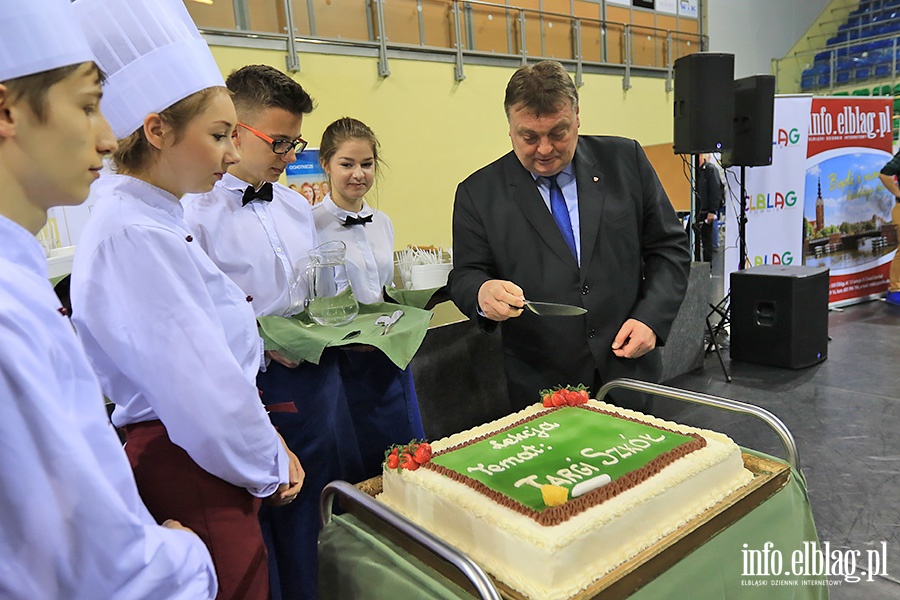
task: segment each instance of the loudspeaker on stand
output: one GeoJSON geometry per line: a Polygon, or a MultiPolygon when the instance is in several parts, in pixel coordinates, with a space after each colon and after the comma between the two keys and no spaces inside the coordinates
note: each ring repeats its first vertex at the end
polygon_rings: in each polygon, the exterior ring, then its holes
{"type": "Polygon", "coordinates": [[[674,153],[679,154],[697,154],[709,152],[720,152],[733,146],[734,97],[733,92],[734,54],[704,52],[687,55],[674,62],[674,153]]]}
{"type": "Polygon", "coordinates": [[[722,154],[722,163],[727,166],[766,166],[772,164],[775,77],[771,75],[758,75],[740,79],[734,81],[734,140],[733,149],[722,154]]]}

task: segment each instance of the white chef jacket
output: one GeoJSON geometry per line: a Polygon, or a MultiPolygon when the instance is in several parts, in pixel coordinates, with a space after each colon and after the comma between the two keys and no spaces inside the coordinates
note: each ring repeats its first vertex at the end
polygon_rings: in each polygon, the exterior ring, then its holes
{"type": "Polygon", "coordinates": [[[209,193],[184,196],[185,220],[202,247],[216,264],[251,298],[256,316],[288,316],[304,311],[307,294],[306,269],[309,262],[308,252],[317,246],[318,242],[309,204],[302,195],[278,183],[273,184],[273,201],[256,200],[242,206],[242,196],[249,184],[228,173],[209,193]]]}
{"type": "Polygon", "coordinates": [[[261,343],[252,309],[246,295],[210,261],[183,221],[183,208],[176,197],[146,182],[124,175],[104,174],[91,190],[97,199],[76,251],[71,286],[73,320],[104,391],[117,406],[112,417],[116,426],[161,419],[172,442],[183,448],[202,469],[261,498],[272,494],[280,483],[288,483],[288,460],[283,446],[265,412],[255,384],[261,353],[261,343]]]}
{"type": "Polygon", "coordinates": [[[353,293],[359,302],[370,304],[383,301],[383,287],[392,285],[394,274],[394,234],[392,222],[385,213],[374,210],[364,202],[362,210],[358,213],[349,212],[337,206],[329,195],[311,209],[319,238],[322,242],[338,240],[346,244],[346,265],[353,293]],[[372,215],[371,223],[343,226],[346,216],[363,217],[372,215]]]}
{"type": "Polygon", "coordinates": [[[50,285],[44,253],[33,234],[0,215],[0,442],[0,599],[64,598],[68,599],[215,598],[217,587],[213,565],[204,543],[195,535],[158,526],[140,499],[127,458],[106,415],[100,387],[72,327],[50,285]]]}

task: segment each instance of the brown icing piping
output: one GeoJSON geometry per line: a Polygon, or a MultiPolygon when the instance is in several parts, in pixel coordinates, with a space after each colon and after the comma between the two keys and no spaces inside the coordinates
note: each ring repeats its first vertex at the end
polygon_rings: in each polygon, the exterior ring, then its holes
{"type": "MultiPolygon", "coordinates": [[[[541,511],[537,511],[530,508],[472,478],[430,461],[422,466],[471,488],[497,503],[534,520],[542,526],[555,526],[582,512],[599,505],[649,479],[677,460],[706,446],[706,439],[695,433],[682,433],[630,417],[622,416],[605,410],[584,406],[578,408],[595,412],[638,423],[678,435],[692,437],[692,440],[660,455],[642,467],[617,479],[609,484],[577,498],[572,499],[560,506],[547,508],[541,511]]],[[[557,407],[515,422],[509,426],[435,453],[438,456],[483,440],[524,424],[562,407],[557,407]]]]}

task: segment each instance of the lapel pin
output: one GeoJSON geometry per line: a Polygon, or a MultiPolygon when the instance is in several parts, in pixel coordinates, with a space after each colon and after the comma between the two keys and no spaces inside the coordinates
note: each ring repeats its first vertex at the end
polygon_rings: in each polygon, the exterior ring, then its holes
{"type": "Polygon", "coordinates": [[[594,175],[593,180],[595,183],[599,181],[599,179],[596,175],[595,177],[594,175]]]}

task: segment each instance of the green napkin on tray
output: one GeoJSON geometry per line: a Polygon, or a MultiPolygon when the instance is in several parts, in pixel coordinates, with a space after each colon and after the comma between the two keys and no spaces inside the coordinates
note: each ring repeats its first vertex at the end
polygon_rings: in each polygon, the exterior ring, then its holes
{"type": "Polygon", "coordinates": [[[267,350],[274,350],[295,361],[306,361],[318,364],[322,353],[326,347],[356,344],[369,345],[378,348],[400,368],[406,368],[424,339],[432,314],[431,312],[410,306],[386,303],[360,304],[360,312],[350,324],[338,326],[324,326],[314,323],[305,312],[288,318],[277,316],[259,317],[260,333],[267,350]],[[397,308],[404,311],[403,316],[395,322],[387,334],[382,336],[383,327],[374,323],[379,317],[392,314],[397,308]]]}
{"type": "Polygon", "coordinates": [[[436,292],[444,288],[444,286],[439,287],[414,290],[395,288],[385,288],[386,295],[401,305],[423,308],[427,305],[436,292]]]}

